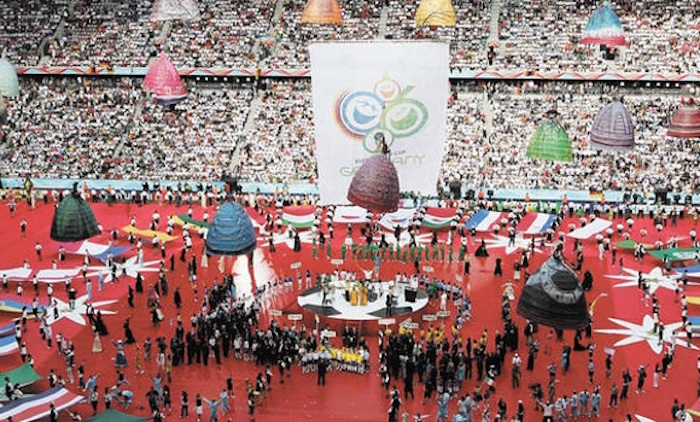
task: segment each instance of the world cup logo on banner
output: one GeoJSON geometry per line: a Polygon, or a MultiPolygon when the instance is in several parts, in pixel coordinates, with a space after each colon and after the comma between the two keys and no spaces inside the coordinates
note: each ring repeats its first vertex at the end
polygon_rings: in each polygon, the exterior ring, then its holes
{"type": "Polygon", "coordinates": [[[387,147],[391,147],[396,140],[413,136],[424,128],[429,118],[428,110],[423,103],[409,96],[414,86],[402,87],[397,81],[388,77],[384,77],[375,83],[373,91],[365,91],[343,92],[336,101],[335,110],[336,119],[340,127],[351,137],[362,141],[364,149],[370,153],[381,153],[380,146],[377,140],[382,138],[377,134],[382,134],[387,147]]]}

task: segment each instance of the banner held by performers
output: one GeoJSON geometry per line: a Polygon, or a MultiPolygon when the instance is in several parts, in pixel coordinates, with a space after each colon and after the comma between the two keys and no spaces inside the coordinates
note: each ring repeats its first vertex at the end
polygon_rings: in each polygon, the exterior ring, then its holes
{"type": "Polygon", "coordinates": [[[393,42],[319,43],[309,45],[318,165],[320,204],[345,204],[348,188],[354,174],[366,159],[381,152],[377,139],[383,138],[390,151],[390,157],[397,170],[402,191],[435,195],[446,135],[446,113],[449,94],[449,49],[447,44],[438,42],[393,42]]]}

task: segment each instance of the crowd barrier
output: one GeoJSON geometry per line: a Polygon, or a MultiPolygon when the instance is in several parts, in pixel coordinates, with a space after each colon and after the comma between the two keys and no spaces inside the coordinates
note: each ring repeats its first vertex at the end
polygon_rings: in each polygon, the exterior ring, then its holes
{"type": "MultiPolygon", "coordinates": [[[[587,190],[512,189],[467,188],[462,186],[462,196],[473,190],[478,197],[478,192],[483,192],[485,200],[502,201],[524,201],[528,199],[534,202],[561,202],[564,197],[570,202],[587,203],[599,202],[604,198],[607,203],[617,203],[624,202],[626,193],[630,198],[636,193],[643,203],[648,203],[656,198],[653,193],[606,190],[602,192],[591,192],[587,190]]],[[[63,179],[32,179],[35,189],[42,190],[64,190],[71,189],[75,181],[82,187],[85,182],[90,190],[106,190],[111,188],[118,191],[141,191],[145,181],[152,187],[155,181],[132,180],[115,180],[93,179],[85,180],[63,179]]],[[[244,192],[249,193],[271,194],[285,192],[294,195],[318,195],[319,191],[317,185],[305,182],[283,183],[254,183],[242,182],[241,186],[244,192]]],[[[184,189],[197,192],[198,181],[158,181],[161,187],[177,188],[178,184],[184,189]]],[[[666,196],[675,203],[675,197],[680,198],[680,203],[686,203],[686,197],[690,196],[692,204],[700,204],[700,194],[694,194],[670,192],[666,196]]],[[[1,178],[3,188],[22,189],[24,185],[24,179],[18,178],[1,178]]],[[[400,207],[414,207],[416,201],[409,198],[403,198],[400,207]]],[[[211,185],[223,190],[224,182],[209,182],[211,185]]],[[[434,205],[437,201],[433,199],[427,201],[429,205],[434,205]]]]}

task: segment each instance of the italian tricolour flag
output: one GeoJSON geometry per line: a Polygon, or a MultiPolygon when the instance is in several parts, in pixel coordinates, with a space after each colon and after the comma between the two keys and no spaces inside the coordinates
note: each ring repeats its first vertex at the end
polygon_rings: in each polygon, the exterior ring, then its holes
{"type": "Polygon", "coordinates": [[[425,215],[422,222],[422,226],[427,228],[434,229],[441,229],[449,226],[456,215],[456,208],[447,208],[429,207],[426,211],[425,215]]]}
{"type": "Polygon", "coordinates": [[[284,224],[293,226],[298,229],[308,228],[312,227],[315,219],[315,206],[288,206],[283,208],[282,220],[284,224]]]}

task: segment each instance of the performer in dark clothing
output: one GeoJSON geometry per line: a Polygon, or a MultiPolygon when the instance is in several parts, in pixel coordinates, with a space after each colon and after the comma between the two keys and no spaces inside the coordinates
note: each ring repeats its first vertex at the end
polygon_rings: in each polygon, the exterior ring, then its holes
{"type": "Polygon", "coordinates": [[[481,243],[474,254],[478,257],[488,257],[489,255],[487,251],[485,241],[482,239],[481,243]]]}
{"type": "Polygon", "coordinates": [[[494,275],[500,277],[503,275],[502,266],[502,262],[501,258],[496,258],[494,273],[494,275]]]}
{"type": "Polygon", "coordinates": [[[301,242],[300,237],[298,232],[295,232],[294,237],[294,246],[293,250],[296,252],[300,252],[301,250],[301,242]]]}

